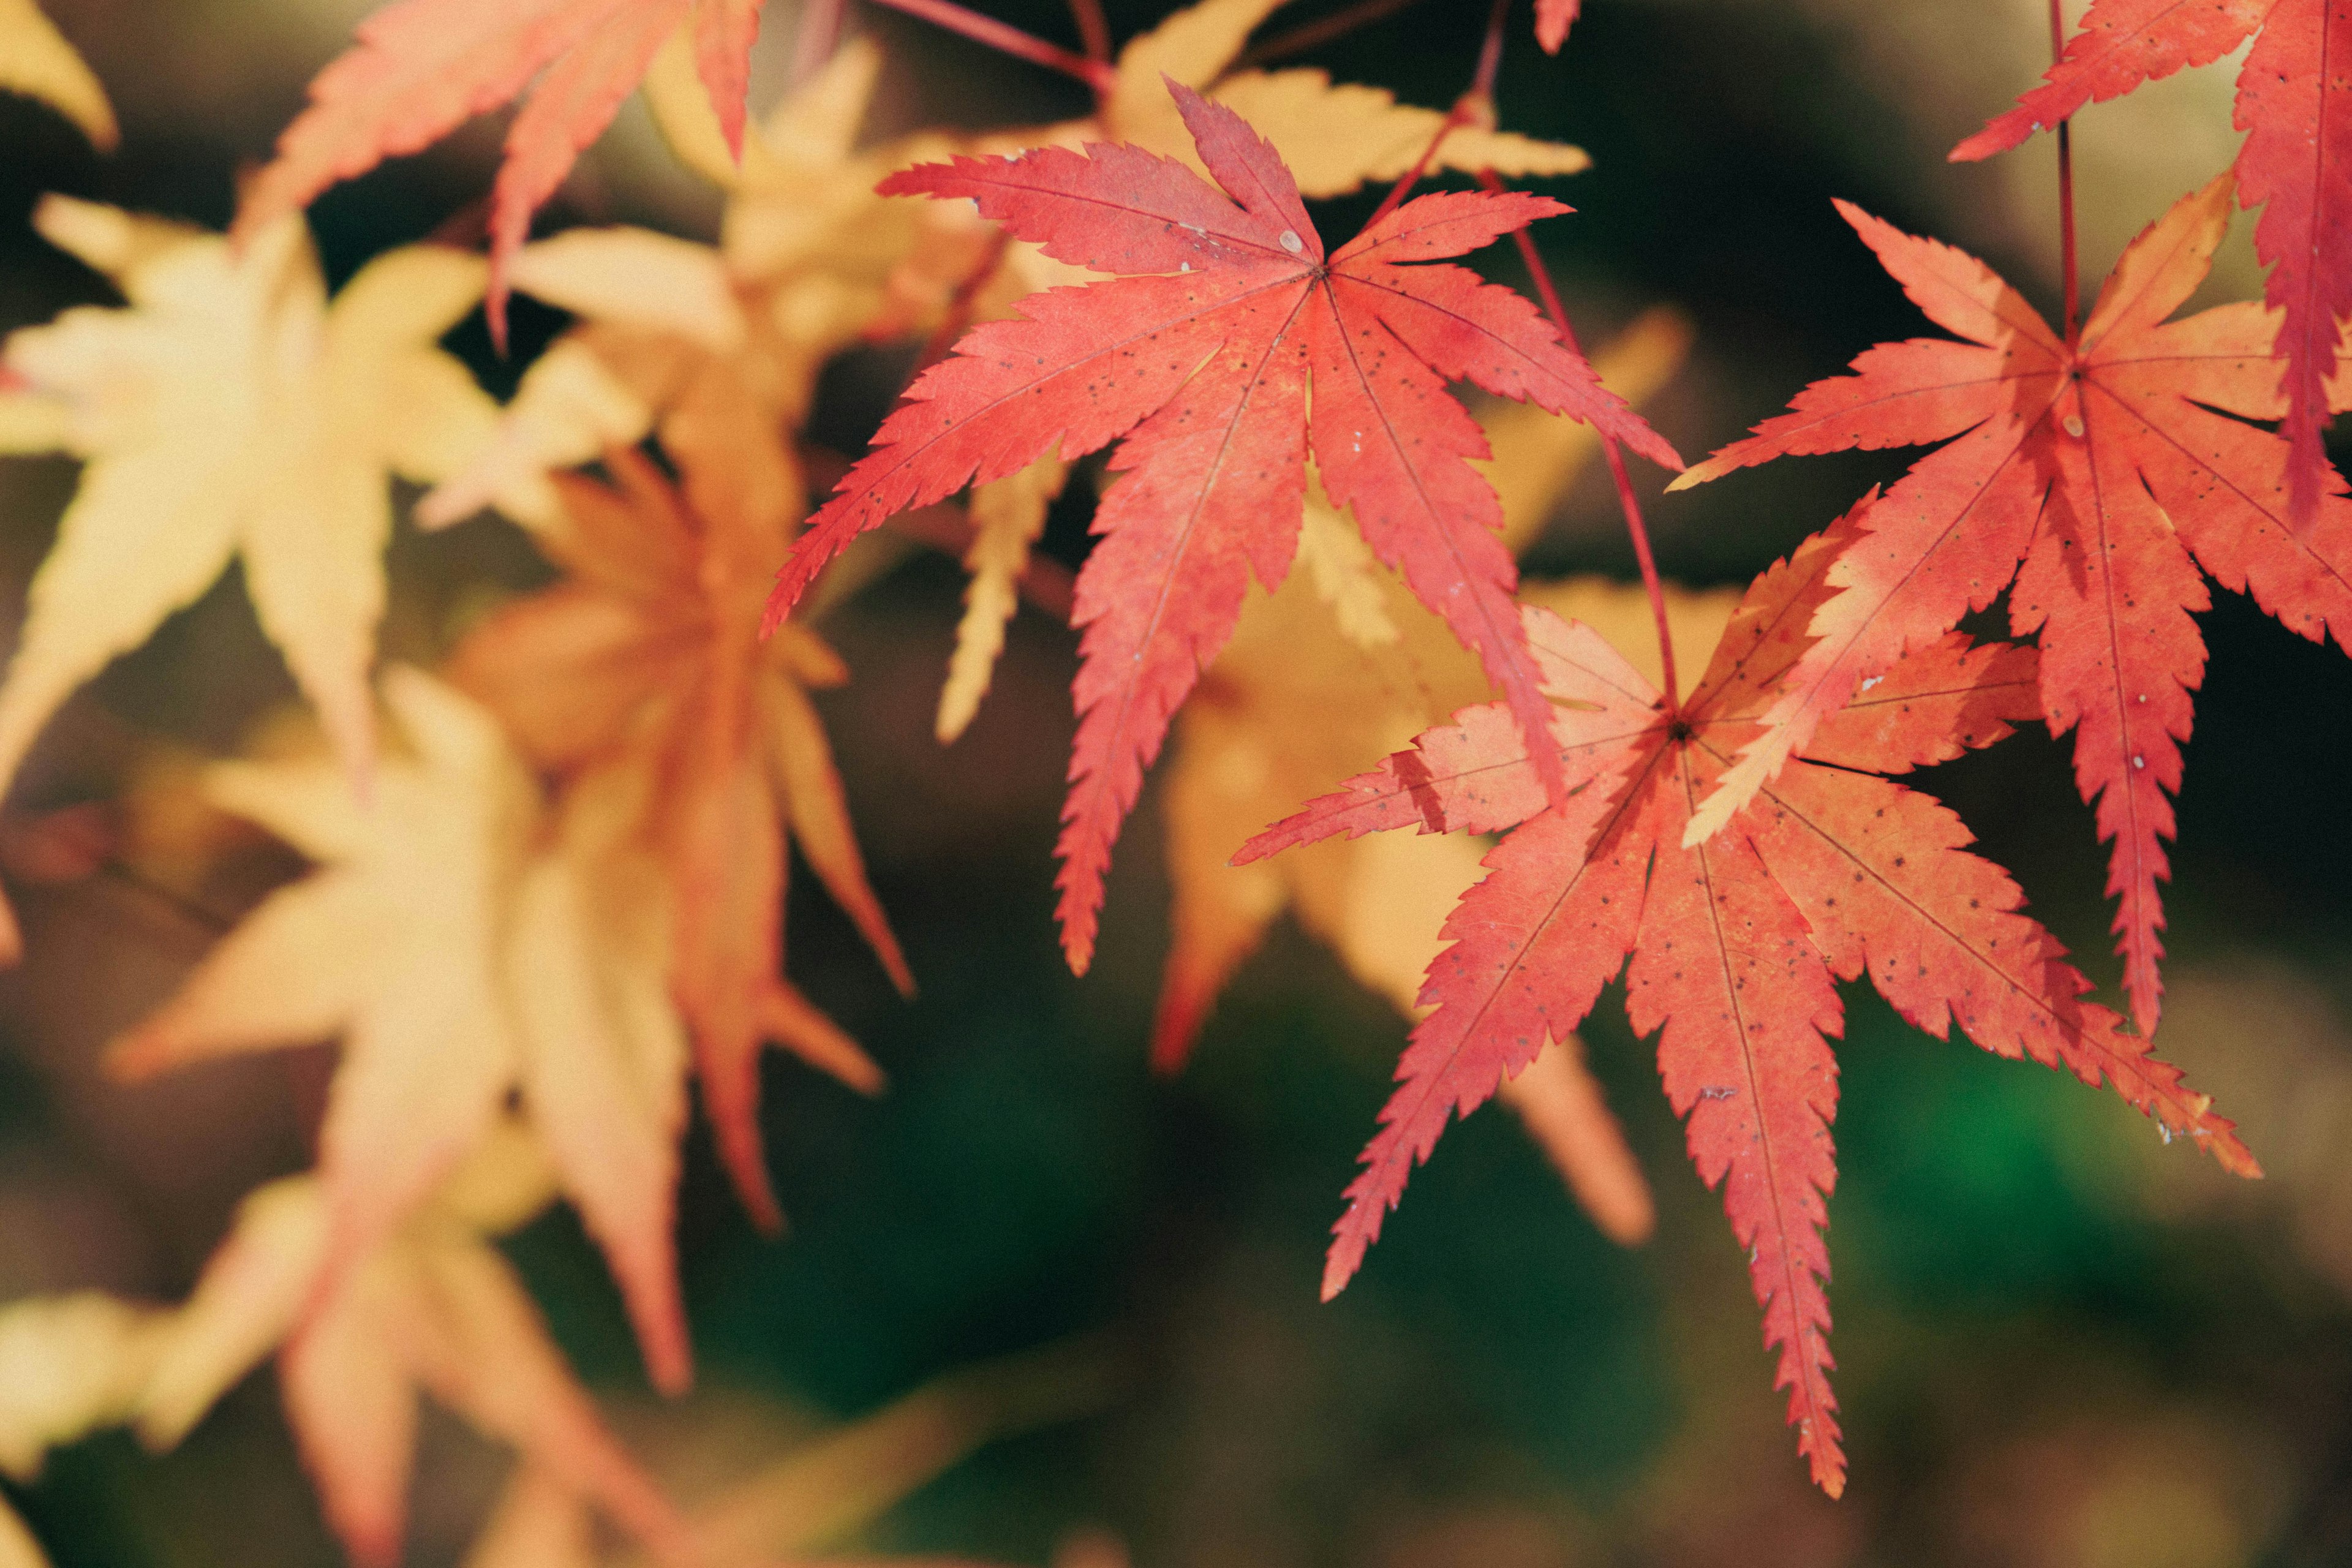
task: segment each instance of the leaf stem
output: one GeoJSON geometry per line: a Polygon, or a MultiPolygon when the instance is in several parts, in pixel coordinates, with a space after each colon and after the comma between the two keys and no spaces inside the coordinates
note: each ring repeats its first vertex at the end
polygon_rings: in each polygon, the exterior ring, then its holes
{"type": "Polygon", "coordinates": [[[1434,157],[1454,131],[1475,121],[1493,123],[1492,93],[1499,65],[1504,30],[1511,0],[1494,0],[1471,86],[1454,105],[1410,170],[1392,188],[1364,226],[1369,228],[1396,210],[1423,176],[1434,157]]]}
{"type": "Polygon", "coordinates": [[[948,0],[873,0],[877,4],[929,22],[999,51],[1068,75],[1087,84],[1100,97],[1108,94],[1116,87],[1117,74],[1105,60],[1088,58],[948,0]]]}
{"type": "Polygon", "coordinates": [[[1099,62],[1108,62],[1112,58],[1112,38],[1108,23],[1100,0],[1069,0],[1069,6],[1087,58],[1099,62]]]}
{"type": "MultiPolygon", "coordinates": [[[[1682,700],[1662,583],[1641,510],[1618,442],[1610,434],[1596,429],[1613,482],[1654,616],[1660,650],[1664,689],[1668,716],[1678,716],[1682,700]]],[[[1549,271],[1526,226],[1512,232],[1512,238],[1530,273],[1539,299],[1569,351],[1581,355],[1581,350],[1549,271]]],[[[1490,168],[1476,176],[1482,188],[1499,194],[1505,187],[1490,168]]]]}
{"type": "MultiPolygon", "coordinates": [[[[2079,285],[2074,199],[2071,152],[2071,119],[2062,120],[2056,128],[2065,342],[2074,344],[2077,336],[2079,318],[2079,285]]],[[[2063,60],[2064,50],[2063,0],[2050,0],[2049,9],[2053,64],[2063,60]]]]}
{"type": "Polygon", "coordinates": [[[1291,29],[1244,51],[1234,63],[1234,69],[1253,68],[1307,51],[1415,4],[1419,0],[1361,0],[1327,16],[1291,29]]]}

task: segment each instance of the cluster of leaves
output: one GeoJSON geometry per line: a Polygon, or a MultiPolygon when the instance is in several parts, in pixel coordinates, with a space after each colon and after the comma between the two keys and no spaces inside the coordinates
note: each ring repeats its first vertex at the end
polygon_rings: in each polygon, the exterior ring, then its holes
{"type": "MultiPolygon", "coordinates": [[[[1948,442],[1768,571],[1741,597],[1528,584],[1512,554],[1570,448],[1511,461],[1447,388],[1465,383],[1580,426],[1627,498],[1622,452],[1682,460],[1579,352],[1539,271],[1548,310],[1447,262],[1569,209],[1496,177],[1574,173],[1577,150],[1498,132],[1481,84],[1450,115],[1322,73],[1233,68],[1277,0],[1202,0],[1108,59],[1078,62],[1097,90],[1086,121],[860,146],[877,57],[851,44],[761,125],[744,107],[757,0],[403,0],[368,20],[248,188],[231,237],[51,197],[39,229],[122,290],[6,342],[0,444],[84,462],[0,696],[0,781],[63,700],[241,558],[258,617],[320,720],[324,746],[220,765],[205,789],[318,868],[268,899],[113,1060],[136,1074],[332,1036],[344,1042],[311,1173],[258,1194],[184,1308],[89,1307],[87,1386],[13,1434],[17,1467],[104,1420],[169,1441],[273,1350],[330,1516],[357,1559],[397,1552],[420,1390],[521,1450],[521,1489],[587,1501],[665,1560],[709,1546],[609,1435],[488,1240],[561,1195],[574,1203],[620,1281],[654,1381],[691,1376],[671,1209],[690,1069],[746,1206],[775,1226],[759,1134],[759,1058],[772,1040],[856,1089],[883,1076],[782,974],[790,846],[905,988],[811,693],[849,679],[808,620],[888,562],[884,525],[963,553],[973,572],[938,729],[952,740],[985,693],[1006,620],[1025,595],[1079,627],[1078,725],[1059,847],[1062,942],[1073,970],[1092,958],[1111,849],[1171,730],[1175,933],[1154,1051],[1171,1068],[1266,923],[1291,903],[1361,974],[1421,1012],[1323,1280],[1353,1273],[1442,1130],[1506,1086],[1601,1225],[1622,1239],[1650,1224],[1648,1194],[1570,1034],[1621,969],[1701,1175],[1723,1187],[1812,1475],[1833,1496],[1846,1479],[1829,1371],[1825,1200],[1835,1182],[1837,983],[1864,973],[1906,1018],[2107,1084],[2231,1170],[2256,1167],[2228,1122],[2151,1053],[2160,1012],[2159,880],[2203,651],[2204,574],[2352,650],[2352,498],[2321,463],[2348,258],[2323,42],[2352,23],[2326,3],[2099,4],[2053,73],[1959,155],[1979,155],[2255,31],[2238,183],[2185,196],[2120,261],[2088,321],[2053,331],[2009,285],[1960,252],[1847,210],[1908,296],[1958,339],[1894,343],[1681,477],[1678,488],[1785,454],[1948,442]],[[2128,1023],[2090,986],[1948,809],[1890,777],[1990,744],[2040,718],[2075,737],[2076,774],[2113,842],[2128,1023]],[[331,300],[298,210],[333,183],[523,95],[493,197],[488,261],[434,246],[380,258],[331,300]],[[394,478],[429,486],[427,526],[495,509],[526,529],[562,576],[466,634],[439,672],[372,674],[394,478]],[[715,246],[628,228],[528,237],[531,216],[639,81],[680,160],[725,189],[715,246]],[[846,468],[805,440],[818,372],[861,342],[956,339],[846,468]],[[501,332],[509,289],[577,321],[502,408],[436,342],[478,300],[501,332]],[[2203,279],[2234,195],[2264,205],[2270,303],[2168,320],[2203,279]],[[1074,583],[1032,550],[1074,466],[1116,442],[1074,583]],[[1379,214],[1328,249],[1304,203],[1404,176],[1379,214]],[[1435,648],[1450,722],[1396,700],[1381,662],[1435,648]],[[1409,826],[1450,847],[1406,876],[1370,847],[1315,843],[1409,826]],[[1978,644],[1955,628],[2007,594],[2014,643],[1978,644]],[[1475,173],[1486,189],[1402,198],[1430,167],[1475,173]],[[1654,675],[1626,634],[1652,613],[1654,675]]],[[[0,78],[52,98],[97,137],[112,133],[95,86],[24,0],[0,0],[0,78]]],[[[1538,7],[1538,41],[1556,51],[1577,4],[1538,7]]],[[[1000,38],[1005,29],[943,3],[923,9],[1000,38]]]]}

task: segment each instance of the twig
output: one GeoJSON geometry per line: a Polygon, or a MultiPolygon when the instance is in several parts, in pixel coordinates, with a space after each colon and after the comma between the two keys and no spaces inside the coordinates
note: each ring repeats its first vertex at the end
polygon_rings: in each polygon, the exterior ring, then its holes
{"type": "MultiPolygon", "coordinates": [[[[2078,331],[2079,291],[2076,231],[2071,155],[2071,120],[2062,120],[2056,129],[2060,205],[2065,342],[2072,346],[2078,331]]],[[[2063,58],[2064,34],[2062,0],[2050,0],[2049,11],[2054,64],[2063,58]]]]}
{"type": "Polygon", "coordinates": [[[1471,87],[1459,98],[1407,174],[1398,182],[1366,224],[1368,228],[1393,212],[1421,180],[1442,146],[1454,130],[1475,121],[1492,123],[1492,92],[1498,71],[1504,28],[1511,0],[1494,0],[1471,87]]]}
{"type": "MultiPolygon", "coordinates": [[[[1680,713],[1681,695],[1662,583],[1641,510],[1618,442],[1607,432],[1596,430],[1612,479],[1654,615],[1660,648],[1664,688],[1669,716],[1680,713]]],[[[1581,352],[1550,275],[1527,227],[1522,226],[1511,236],[1532,277],[1539,300],[1570,353],[1581,352]]],[[[1505,187],[1490,168],[1476,176],[1483,189],[1498,193],[1505,187]]]]}
{"type": "Polygon", "coordinates": [[[1069,75],[1084,82],[1099,96],[1109,93],[1116,86],[1117,74],[1105,60],[1088,58],[948,0],[873,0],[878,4],[929,22],[1011,56],[1069,75]]]}
{"type": "Polygon", "coordinates": [[[1070,8],[1087,56],[1091,59],[1107,62],[1112,58],[1112,42],[1110,31],[1100,0],[1069,0],[1070,8]]]}
{"type": "Polygon", "coordinates": [[[1253,68],[1310,50],[1415,4],[1419,0],[1358,0],[1357,4],[1278,35],[1264,43],[1247,49],[1234,60],[1233,69],[1253,68]]]}

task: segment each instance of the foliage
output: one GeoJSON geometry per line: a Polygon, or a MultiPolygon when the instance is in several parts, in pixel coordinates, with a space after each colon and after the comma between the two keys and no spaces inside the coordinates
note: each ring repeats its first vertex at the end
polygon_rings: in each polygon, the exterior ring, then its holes
{"type": "MultiPolygon", "coordinates": [[[[682,1394],[694,1375],[675,1235],[692,1087],[743,1208],[780,1232],[760,1111],[770,1042],[866,1095],[882,1068],[785,974],[784,895],[794,853],[910,996],[916,984],[869,875],[818,697],[852,673],[814,622],[921,546],[971,574],[932,728],[943,745],[965,734],[1025,601],[1078,631],[1060,934],[1070,970],[1096,950],[1113,845],[1172,734],[1165,786],[1172,931],[1150,1057],[1174,1071],[1221,990],[1285,909],[1417,1022],[1335,1232],[1327,1300],[1363,1267],[1410,1177],[1455,1119],[1499,1093],[1601,1227],[1633,1244],[1650,1233],[1654,1200],[1575,1032],[1620,972],[1702,1181],[1721,1188],[1812,1481],[1832,1498],[1848,1479],[1826,1336],[1843,984],[1864,975],[1906,1021],[2108,1086],[2242,1175],[2260,1173],[2231,1122],[2158,1056],[2167,847],[2205,648],[2208,575],[2315,643],[2352,649],[2352,498],[2324,463],[2350,288],[2328,45],[2352,48],[2352,9],[2096,0],[2048,80],[1953,155],[1973,159],[2252,37],[2237,124],[2251,133],[2231,175],[2183,197],[2125,253],[2086,320],[2053,327],[1965,252],[1840,208],[1913,301],[1953,339],[1889,342],[1675,481],[1681,489],[1783,455],[1937,445],[1743,593],[1664,583],[1626,451],[1682,459],[1636,411],[1682,362],[1686,329],[1647,316],[1587,363],[1528,227],[1572,209],[1502,185],[1576,173],[1581,151],[1501,131],[1492,92],[1510,6],[1499,5],[1470,89],[1448,111],[1307,68],[1265,70],[1243,51],[1280,0],[1202,0],[1112,57],[1090,0],[1084,57],[945,0],[886,1],[1070,76],[1095,94],[1083,120],[986,132],[928,130],[870,144],[861,136],[882,56],[835,35],[840,6],[809,0],[794,89],[763,121],[749,110],[759,0],[394,0],[321,72],[224,236],[60,195],[34,217],[48,241],[111,282],[120,307],[80,307],[0,349],[0,449],[81,464],[0,689],[0,784],[13,780],[71,694],[238,563],[261,627],[284,657],[309,721],[201,771],[188,807],[261,830],[311,868],[257,900],[109,1063],[126,1079],[230,1056],[339,1041],[314,1168],[259,1188],[176,1307],[133,1305],[94,1291],[0,1311],[0,1465],[19,1479],[95,1428],[175,1443],[272,1356],[320,1507],[352,1557],[398,1559],[420,1394],[520,1459],[474,1561],[599,1560],[593,1514],[661,1563],[735,1562],[823,1543],[997,1427],[1097,1403],[1104,1377],[1034,1368],[877,1417],[891,1436],[688,1508],[630,1450],[558,1349],[501,1241],[561,1198],[604,1251],[651,1381],[682,1394]],[[2090,999],[2092,984],[1952,808],[1897,781],[2040,721],[2074,738],[2075,781],[2111,842],[2126,1018],[2090,999]],[[336,182],[423,148],[474,115],[517,100],[485,226],[488,252],[413,244],[375,258],[331,297],[300,210],[336,182]],[[380,656],[384,563],[404,483],[428,530],[495,510],[554,572],[436,650],[435,671],[380,656]],[[724,202],[714,245],[625,226],[529,237],[533,216],[639,86],[677,159],[724,202]],[[1643,585],[1522,579],[1517,554],[1593,456],[1620,498],[1643,585]],[[896,344],[918,354],[901,400],[854,461],[812,437],[828,365],[896,344]],[[569,312],[502,406],[444,343],[479,302],[502,348],[510,292],[569,312]],[[2262,208],[2269,303],[2231,302],[2176,321],[2222,242],[2234,198],[2262,208]],[[1306,202],[1395,182],[1356,237],[1328,251],[1306,202]],[[1510,238],[1537,300],[1447,261],[1510,238]],[[1091,503],[1091,546],[1073,573],[1052,521],[1091,503]],[[2005,595],[2015,636],[1984,643],[1959,628],[2005,595]],[[1454,170],[1482,188],[1412,196],[1454,170]]],[[[118,134],[103,92],[30,0],[0,0],[0,85],[52,104],[101,148],[118,134]]],[[[1557,54],[1579,0],[1540,0],[1534,36],[1557,54]]],[[[69,842],[0,860],[88,868],[69,842]]],[[[0,1509],[0,1561],[37,1552],[0,1509]]]]}

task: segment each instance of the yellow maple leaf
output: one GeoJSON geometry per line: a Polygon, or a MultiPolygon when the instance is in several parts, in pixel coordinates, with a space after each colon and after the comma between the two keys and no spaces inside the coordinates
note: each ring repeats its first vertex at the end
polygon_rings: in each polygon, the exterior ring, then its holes
{"type": "MultiPolygon", "coordinates": [[[[415,247],[379,258],[329,303],[310,237],[297,219],[265,231],[240,256],[225,238],[54,195],[35,215],[41,233],[119,284],[129,302],[123,309],[82,307],[8,337],[0,363],[30,389],[0,396],[0,430],[14,451],[63,450],[86,461],[80,484],[32,585],[24,637],[0,688],[0,788],[64,698],[241,559],[256,611],[352,772],[363,776],[374,750],[368,671],[385,594],[380,554],[391,530],[391,478],[433,480],[459,468],[493,428],[496,407],[435,341],[474,306],[483,283],[482,263],[446,248],[415,247]]],[[[14,921],[0,928],[0,954],[14,954],[14,921]]]]}
{"type": "Polygon", "coordinates": [[[1004,641],[1004,629],[1017,607],[1019,581],[1029,566],[1032,548],[1043,531],[1050,507],[1067,483],[1069,466],[1050,452],[1016,474],[974,487],[969,510],[973,537],[963,561],[970,578],[935,723],[936,737],[944,744],[958,739],[968,727],[988,689],[1004,641]]]}
{"type": "Polygon", "coordinates": [[[345,1045],[321,1127],[321,1184],[333,1206],[333,1268],[356,1267],[487,1137],[512,1089],[551,1153],[562,1185],[612,1261],[656,1384],[681,1388],[690,1371],[670,1238],[678,1133],[685,1117],[683,1028],[667,991],[669,910],[662,872],[634,838],[640,805],[630,779],[600,779],[573,791],[551,820],[534,779],[486,711],[422,673],[391,669],[384,691],[414,754],[388,755],[364,807],[343,773],[321,757],[216,766],[204,785],[215,805],[259,823],[320,863],[319,870],[271,896],[223,940],[164,1005],[116,1045],[112,1065],[133,1077],[221,1055],[341,1037],[345,1045]]]}
{"type": "Polygon", "coordinates": [[[0,91],[13,92],[45,102],[77,125],[97,148],[111,151],[119,142],[120,131],[104,90],[85,62],[32,0],[0,0],[0,91]]]}
{"type": "Polygon", "coordinates": [[[126,1420],[133,1413],[163,1348],[161,1312],[127,1304],[100,1291],[83,1291],[62,1296],[30,1298],[0,1309],[0,1469],[22,1484],[38,1478],[48,1448],[78,1440],[93,1430],[126,1420]]]}
{"type": "MultiPolygon", "coordinates": [[[[1273,145],[1309,199],[1348,195],[1369,182],[1397,179],[1410,169],[1447,117],[1444,111],[1401,104],[1384,88],[1336,83],[1320,68],[1229,71],[1252,31],[1285,0],[1203,0],[1131,41],[1118,57],[1117,81],[1098,121],[1053,129],[1023,144],[1089,137],[1130,142],[1202,167],[1163,83],[1163,76],[1195,89],[1241,113],[1273,145]]],[[[1475,125],[1456,127],[1436,152],[1432,167],[1473,173],[1486,169],[1509,178],[1573,174],[1591,167],[1583,150],[1475,125]]]]}
{"type": "Polygon", "coordinates": [[[525,1131],[509,1123],[496,1129],[432,1198],[347,1268],[333,1268],[333,1196],[318,1175],[286,1178],[250,1194],[188,1300],[164,1326],[156,1368],[135,1413],[142,1437],[154,1447],[175,1444],[228,1387],[274,1352],[289,1415],[330,1521],[359,1564],[389,1564],[399,1558],[421,1393],[429,1395],[487,1436],[517,1448],[531,1469],[559,1478],[569,1491],[588,1498],[665,1563],[691,1561],[690,1531],[673,1505],[612,1435],[556,1349],[520,1280],[490,1241],[543,1208],[555,1188],[546,1157],[525,1131]]]}

